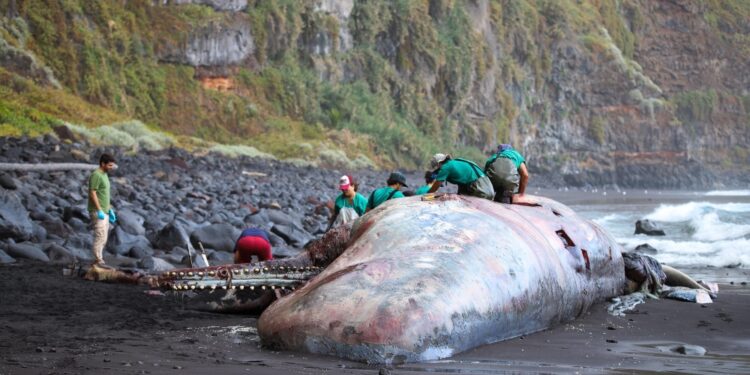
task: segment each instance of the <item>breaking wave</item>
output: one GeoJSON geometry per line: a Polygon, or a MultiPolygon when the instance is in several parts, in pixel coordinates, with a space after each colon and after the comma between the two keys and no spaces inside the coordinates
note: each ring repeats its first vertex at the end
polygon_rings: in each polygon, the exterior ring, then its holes
{"type": "Polygon", "coordinates": [[[721,204],[705,202],[690,202],[685,204],[673,205],[661,205],[653,212],[647,215],[646,218],[651,220],[663,222],[679,222],[693,220],[707,213],[714,212],[741,213],[750,213],[750,204],[746,203],[721,203],[721,204]]]}
{"type": "Polygon", "coordinates": [[[662,204],[655,208],[651,208],[651,212],[644,216],[639,215],[636,207],[632,212],[627,209],[617,213],[603,213],[593,220],[613,233],[626,250],[630,250],[643,243],[647,243],[657,249],[655,256],[659,261],[682,267],[700,267],[705,266],[750,268],[750,203],[714,203],[701,201],[678,204],[662,204]],[[646,218],[656,222],[665,230],[667,236],[659,237],[633,234],[633,222],[639,218],[646,218]]]}
{"type": "Polygon", "coordinates": [[[716,190],[714,191],[710,191],[704,194],[707,196],[750,196],[750,190],[716,190]]]}
{"type": "Polygon", "coordinates": [[[696,241],[678,241],[666,239],[630,237],[617,239],[627,250],[646,242],[658,250],[654,257],[664,263],[681,267],[711,266],[716,267],[737,267],[750,268],[750,251],[746,250],[750,247],[750,239],[739,239],[710,242],[696,241]]]}

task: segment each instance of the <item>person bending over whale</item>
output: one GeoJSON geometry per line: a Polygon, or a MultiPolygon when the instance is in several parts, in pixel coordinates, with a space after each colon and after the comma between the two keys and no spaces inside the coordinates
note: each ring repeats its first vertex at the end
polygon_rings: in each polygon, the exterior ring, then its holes
{"type": "Polygon", "coordinates": [[[452,183],[458,185],[458,195],[468,195],[492,200],[496,194],[489,179],[478,165],[471,161],[459,158],[453,159],[450,155],[438,153],[434,155],[431,163],[437,175],[428,193],[435,193],[440,187],[442,182],[452,183]]]}
{"type": "Polygon", "coordinates": [[[268,238],[268,234],[265,230],[257,228],[246,228],[241,234],[236,243],[234,251],[234,263],[236,264],[252,262],[252,256],[256,256],[259,261],[273,260],[272,248],[268,238]]]}

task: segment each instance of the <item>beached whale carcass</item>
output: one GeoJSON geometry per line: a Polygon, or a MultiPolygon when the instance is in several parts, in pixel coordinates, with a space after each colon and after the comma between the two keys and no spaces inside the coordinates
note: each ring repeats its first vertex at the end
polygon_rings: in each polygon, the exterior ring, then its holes
{"type": "Polygon", "coordinates": [[[494,203],[488,200],[454,195],[445,195],[431,201],[415,197],[390,201],[360,219],[354,226],[347,249],[307,284],[269,306],[258,320],[258,331],[264,346],[326,354],[373,363],[394,363],[431,360],[448,357],[474,347],[538,331],[579,316],[596,301],[622,294],[626,282],[620,246],[599,226],[580,217],[564,205],[545,198],[529,196],[512,205],[494,203]]]}

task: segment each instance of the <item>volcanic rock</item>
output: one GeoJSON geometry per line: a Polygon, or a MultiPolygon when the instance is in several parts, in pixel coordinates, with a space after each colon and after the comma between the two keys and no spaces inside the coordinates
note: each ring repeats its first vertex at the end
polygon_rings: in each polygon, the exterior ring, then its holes
{"type": "Polygon", "coordinates": [[[16,190],[18,187],[16,183],[12,177],[8,175],[3,173],[4,174],[0,174],[0,187],[1,185],[4,189],[11,190],[16,190]]]}
{"type": "Polygon", "coordinates": [[[13,257],[9,256],[5,251],[1,250],[0,251],[0,264],[6,264],[15,263],[16,261],[13,257]]]}
{"type": "Polygon", "coordinates": [[[229,224],[212,224],[198,229],[191,233],[190,238],[191,242],[195,248],[199,248],[198,242],[202,243],[204,247],[226,252],[232,252],[234,248],[235,242],[241,232],[229,224]]]}
{"type": "Polygon", "coordinates": [[[635,234],[644,234],[652,236],[664,236],[665,234],[664,230],[656,223],[646,219],[636,221],[635,226],[635,234]]]}
{"type": "Polygon", "coordinates": [[[157,257],[151,256],[146,256],[140,260],[137,264],[139,268],[153,272],[162,272],[174,269],[175,268],[173,265],[166,261],[157,257]]]}
{"type": "Polygon", "coordinates": [[[145,219],[140,215],[128,209],[124,209],[116,212],[117,218],[117,222],[118,226],[122,228],[126,232],[130,234],[139,235],[145,235],[146,231],[144,225],[145,219]]]}
{"type": "Polygon", "coordinates": [[[16,193],[2,189],[0,192],[0,238],[11,238],[22,241],[28,240],[33,234],[33,227],[30,219],[29,214],[16,193]]]}
{"type": "Polygon", "coordinates": [[[37,260],[47,262],[50,260],[49,258],[40,248],[33,244],[29,243],[18,243],[20,244],[10,243],[7,248],[7,253],[12,256],[16,258],[21,258],[37,260]]]}

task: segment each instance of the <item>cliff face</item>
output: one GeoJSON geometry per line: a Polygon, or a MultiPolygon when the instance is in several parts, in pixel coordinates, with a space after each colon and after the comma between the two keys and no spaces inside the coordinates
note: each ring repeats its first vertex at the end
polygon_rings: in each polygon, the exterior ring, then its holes
{"type": "Polygon", "coordinates": [[[336,166],[344,158],[391,167],[423,167],[429,154],[441,150],[479,159],[499,143],[510,142],[527,156],[531,170],[543,182],[559,185],[614,184],[624,187],[705,187],[748,177],[750,158],[750,6],[746,1],[634,0],[476,0],[374,1],[370,0],[260,1],[177,0],[137,1],[104,5],[70,1],[42,9],[38,1],[0,0],[5,15],[0,60],[6,70],[42,83],[44,77],[57,77],[67,91],[120,113],[144,119],[167,130],[225,142],[240,141],[285,158],[299,158],[336,166]],[[43,62],[29,74],[4,61],[23,54],[43,62]],[[89,76],[103,71],[107,77],[97,84],[89,76]],[[28,31],[13,32],[15,23],[27,25],[28,31]]]}

